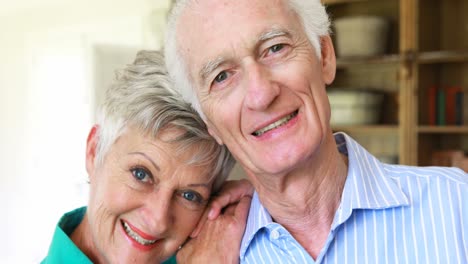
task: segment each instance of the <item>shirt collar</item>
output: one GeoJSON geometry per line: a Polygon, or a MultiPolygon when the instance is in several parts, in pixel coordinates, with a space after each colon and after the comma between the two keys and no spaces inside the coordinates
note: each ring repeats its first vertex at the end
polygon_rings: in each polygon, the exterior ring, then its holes
{"type": "Polygon", "coordinates": [[[260,229],[264,227],[273,222],[272,218],[267,210],[261,203],[258,196],[258,192],[254,192],[252,199],[248,217],[245,230],[240,249],[240,258],[244,259],[247,249],[255,235],[260,229]]]}
{"type": "MultiPolygon", "coordinates": [[[[385,165],[368,152],[354,140],[346,134],[341,132],[333,134],[339,151],[343,154],[348,156],[348,173],[342,195],[340,206],[336,213],[332,226],[332,230],[347,220],[350,216],[353,209],[378,209],[409,205],[408,199],[397,183],[387,176],[384,167],[385,165]]],[[[253,196],[245,231],[242,241],[240,251],[240,258],[243,259],[250,243],[258,231],[273,222],[272,217],[260,201],[256,191],[253,196]]]]}
{"type": "Polygon", "coordinates": [[[344,133],[335,133],[335,139],[341,153],[348,155],[348,173],[341,199],[340,206],[336,213],[334,222],[332,225],[333,228],[346,221],[351,214],[353,209],[381,209],[394,207],[408,205],[409,201],[405,194],[396,181],[388,176],[384,166],[389,166],[381,162],[350,137],[344,133]],[[339,148],[347,148],[345,152],[339,148]]]}

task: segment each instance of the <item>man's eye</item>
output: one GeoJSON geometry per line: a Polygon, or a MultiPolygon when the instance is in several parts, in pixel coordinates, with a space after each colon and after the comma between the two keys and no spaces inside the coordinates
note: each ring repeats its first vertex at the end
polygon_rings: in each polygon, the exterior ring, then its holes
{"type": "Polygon", "coordinates": [[[146,169],[142,168],[132,168],[131,171],[133,176],[138,180],[143,182],[147,182],[151,181],[151,173],[149,173],[146,169]]]}
{"type": "Polygon", "coordinates": [[[182,197],[187,200],[191,202],[200,203],[204,202],[203,201],[203,199],[200,194],[197,193],[192,191],[183,191],[181,194],[182,197]]]}
{"type": "Polygon", "coordinates": [[[228,75],[226,71],[224,71],[220,72],[215,78],[214,81],[218,83],[220,83],[227,79],[228,75]]]}
{"type": "Polygon", "coordinates": [[[270,51],[274,53],[278,52],[284,48],[284,44],[278,44],[271,46],[269,49],[270,51]]]}

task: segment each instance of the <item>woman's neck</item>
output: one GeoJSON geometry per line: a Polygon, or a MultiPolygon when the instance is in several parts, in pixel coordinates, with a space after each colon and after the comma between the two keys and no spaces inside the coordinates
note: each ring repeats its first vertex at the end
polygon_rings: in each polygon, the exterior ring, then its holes
{"type": "Polygon", "coordinates": [[[99,260],[92,238],[88,220],[87,213],[84,216],[82,221],[72,233],[70,236],[70,238],[79,249],[94,263],[100,263],[99,260]]]}

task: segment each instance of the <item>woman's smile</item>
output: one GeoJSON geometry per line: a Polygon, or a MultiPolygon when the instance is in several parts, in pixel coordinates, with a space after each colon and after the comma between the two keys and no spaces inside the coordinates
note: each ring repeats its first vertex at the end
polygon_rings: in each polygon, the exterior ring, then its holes
{"type": "Polygon", "coordinates": [[[142,246],[147,247],[149,249],[153,247],[158,239],[147,234],[142,232],[143,231],[139,230],[130,224],[123,220],[121,220],[122,226],[126,234],[132,241],[136,242],[142,246]]]}

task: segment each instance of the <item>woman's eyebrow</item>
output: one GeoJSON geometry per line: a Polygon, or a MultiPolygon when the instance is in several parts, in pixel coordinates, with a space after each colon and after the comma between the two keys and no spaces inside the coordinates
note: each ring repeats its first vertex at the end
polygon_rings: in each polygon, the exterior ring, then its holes
{"type": "Polygon", "coordinates": [[[209,189],[209,185],[204,183],[193,183],[191,184],[186,185],[189,187],[203,187],[209,189]]]}
{"type": "Polygon", "coordinates": [[[156,169],[156,170],[160,171],[160,168],[149,156],[142,152],[132,152],[128,154],[133,155],[140,155],[147,159],[156,169]]]}

